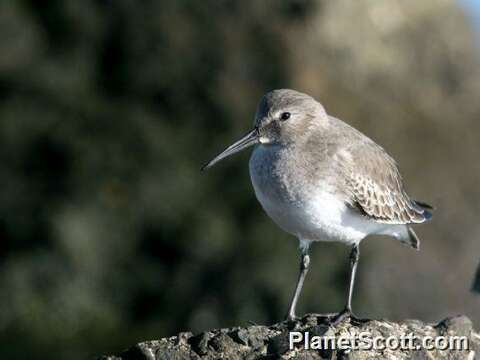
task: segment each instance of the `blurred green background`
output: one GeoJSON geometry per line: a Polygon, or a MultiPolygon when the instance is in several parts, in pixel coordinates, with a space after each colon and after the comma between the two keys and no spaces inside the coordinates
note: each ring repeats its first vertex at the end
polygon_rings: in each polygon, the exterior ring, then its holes
{"type": "MultiPolygon", "coordinates": [[[[418,253],[388,238],[374,238],[364,241],[353,307],[360,316],[433,321],[459,313],[467,314],[479,328],[480,297],[469,291],[480,256],[480,158],[480,68],[478,40],[469,10],[454,0],[212,1],[57,0],[44,2],[3,0],[0,8],[0,359],[41,358],[80,359],[119,351],[137,342],[172,335],[180,331],[274,322],[283,319],[296,279],[298,267],[297,241],[277,228],[256,201],[249,181],[246,152],[202,174],[199,167],[252,125],[255,108],[262,94],[271,89],[289,87],[311,94],[324,104],[328,112],[349,122],[384,146],[398,161],[410,194],[437,207],[433,222],[416,228],[423,242],[418,253]]],[[[300,312],[333,312],[343,308],[349,250],[342,245],[318,243],[313,247],[312,265],[300,303],[300,312]]]]}

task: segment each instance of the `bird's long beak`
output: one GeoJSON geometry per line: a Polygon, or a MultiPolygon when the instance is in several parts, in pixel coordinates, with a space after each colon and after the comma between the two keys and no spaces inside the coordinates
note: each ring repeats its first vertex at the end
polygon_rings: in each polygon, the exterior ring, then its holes
{"type": "Polygon", "coordinates": [[[221,160],[242,150],[246,148],[259,142],[259,133],[257,128],[255,128],[248,133],[238,141],[228,147],[222,152],[201,168],[204,170],[209,168],[221,160]]]}

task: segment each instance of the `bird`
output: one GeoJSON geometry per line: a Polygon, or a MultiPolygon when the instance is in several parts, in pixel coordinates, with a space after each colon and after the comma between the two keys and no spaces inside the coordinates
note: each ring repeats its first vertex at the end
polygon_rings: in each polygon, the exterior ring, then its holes
{"type": "Polygon", "coordinates": [[[358,130],[339,119],[328,114],[322,104],[309,95],[290,89],[278,89],[266,93],[259,102],[255,115],[253,129],[203,166],[202,170],[208,169],[223,159],[249,147],[254,147],[249,160],[249,173],[256,197],[267,214],[279,227],[299,240],[300,260],[300,270],[285,320],[297,320],[296,308],[310,264],[309,250],[312,243],[319,241],[343,243],[350,247],[348,289],[344,310],[332,315],[331,322],[336,324],[344,320],[363,321],[352,312],[352,299],[356,273],[360,255],[359,243],[369,235],[387,235],[415,249],[419,249],[420,241],[411,225],[427,222],[432,218],[432,207],[424,202],[414,200],[407,194],[396,161],[379,145],[358,130]]]}

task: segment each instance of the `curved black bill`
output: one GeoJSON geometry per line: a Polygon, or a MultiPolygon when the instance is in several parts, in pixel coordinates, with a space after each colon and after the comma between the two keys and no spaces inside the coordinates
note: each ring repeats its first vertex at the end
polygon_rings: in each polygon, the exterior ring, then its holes
{"type": "Polygon", "coordinates": [[[201,168],[204,170],[209,168],[221,160],[242,150],[254,144],[258,143],[258,130],[255,128],[239,140],[233,144],[228,147],[222,152],[201,168]]]}

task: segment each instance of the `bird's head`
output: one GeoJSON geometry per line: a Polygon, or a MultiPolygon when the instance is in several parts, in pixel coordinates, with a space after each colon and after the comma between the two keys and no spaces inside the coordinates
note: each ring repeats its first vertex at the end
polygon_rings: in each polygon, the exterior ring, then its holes
{"type": "Polygon", "coordinates": [[[244,149],[256,144],[270,145],[277,144],[287,144],[295,142],[304,134],[321,121],[326,115],[325,111],[322,105],[310,96],[290,89],[281,89],[271,91],[264,95],[259,104],[256,112],[253,129],[239,140],[228,147],[203,167],[203,169],[209,168],[219,161],[244,149]]]}

